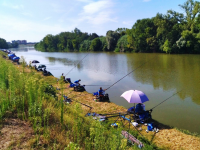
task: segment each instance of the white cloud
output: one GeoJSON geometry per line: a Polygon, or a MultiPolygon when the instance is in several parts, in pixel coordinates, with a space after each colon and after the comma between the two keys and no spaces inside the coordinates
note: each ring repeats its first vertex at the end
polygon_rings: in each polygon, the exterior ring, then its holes
{"type": "Polygon", "coordinates": [[[65,9],[63,6],[56,3],[51,3],[50,6],[51,6],[53,11],[57,13],[62,13],[66,11],[66,7],[65,9]]]}
{"type": "Polygon", "coordinates": [[[51,19],[51,17],[47,17],[43,20],[45,21],[51,19]]]}
{"type": "Polygon", "coordinates": [[[106,8],[110,8],[112,6],[112,2],[107,0],[103,0],[99,1],[90,3],[87,5],[83,7],[84,11],[84,13],[92,14],[96,13],[100,11],[104,11],[106,8]]]}
{"type": "Polygon", "coordinates": [[[14,9],[23,9],[24,7],[24,5],[15,5],[8,3],[4,1],[2,5],[6,7],[8,7],[14,9]]]}
{"type": "Polygon", "coordinates": [[[26,39],[30,41],[38,41],[48,34],[57,34],[63,31],[69,30],[69,28],[63,28],[61,25],[57,24],[44,24],[39,22],[35,22],[18,18],[10,16],[6,16],[0,15],[1,20],[0,25],[0,26],[2,30],[1,34],[2,36],[3,37],[8,39],[11,40],[10,38],[14,38],[13,35],[16,35],[16,37],[21,37],[22,39],[26,39]],[[40,34],[39,40],[37,35],[37,37],[36,38],[35,34],[40,34]],[[33,39],[33,33],[34,35],[35,37],[33,39]],[[27,32],[28,34],[28,35],[26,34],[27,32]],[[23,37],[25,38],[22,38],[23,37]]]}
{"type": "Polygon", "coordinates": [[[23,9],[25,7],[22,5],[11,5],[11,8],[16,9],[23,9]]]}
{"type": "Polygon", "coordinates": [[[92,0],[76,0],[78,1],[88,3],[92,2],[92,0]]]}
{"type": "Polygon", "coordinates": [[[143,2],[148,2],[152,0],[150,0],[143,0],[143,2]]]}
{"type": "Polygon", "coordinates": [[[21,12],[22,15],[30,17],[32,17],[34,16],[30,13],[23,12],[22,14],[21,12]]]}
{"type": "Polygon", "coordinates": [[[117,22],[117,17],[113,17],[111,16],[115,13],[112,10],[112,8],[114,4],[112,1],[113,0],[100,0],[95,2],[96,1],[91,2],[83,7],[83,11],[79,14],[80,18],[77,20],[80,22],[84,21],[88,21],[88,23],[95,25],[103,24],[109,22],[117,22]]]}

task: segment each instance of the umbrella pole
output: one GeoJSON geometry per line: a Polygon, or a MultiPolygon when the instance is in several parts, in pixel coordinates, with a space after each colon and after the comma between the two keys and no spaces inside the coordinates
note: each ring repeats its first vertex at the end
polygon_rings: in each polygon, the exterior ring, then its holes
{"type": "Polygon", "coordinates": [[[130,128],[131,118],[130,116],[129,119],[129,126],[128,135],[127,144],[128,146],[129,138],[130,128]]]}
{"type": "Polygon", "coordinates": [[[136,122],[135,119],[136,121],[135,111],[136,107],[135,106],[135,102],[134,105],[134,122],[136,122]]]}

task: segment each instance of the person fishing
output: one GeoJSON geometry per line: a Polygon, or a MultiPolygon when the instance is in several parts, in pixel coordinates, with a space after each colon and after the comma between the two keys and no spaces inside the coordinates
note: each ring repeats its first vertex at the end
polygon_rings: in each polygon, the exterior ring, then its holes
{"type": "Polygon", "coordinates": [[[101,86],[100,88],[97,95],[96,96],[97,99],[103,99],[105,94],[106,89],[103,90],[101,86]]]}
{"type": "Polygon", "coordinates": [[[80,79],[78,80],[77,80],[73,83],[75,83],[75,86],[80,86],[80,83],[78,83],[82,80],[80,79]]]}
{"type": "Polygon", "coordinates": [[[104,96],[105,92],[106,91],[101,88],[103,87],[100,87],[100,91],[99,89],[98,94],[99,98],[100,96],[104,96]]]}
{"type": "Polygon", "coordinates": [[[45,67],[43,72],[46,74],[47,72],[46,67],[45,67]]]}
{"type": "Polygon", "coordinates": [[[62,73],[61,78],[61,80],[65,81],[65,78],[64,73],[62,73]]]}
{"type": "Polygon", "coordinates": [[[145,111],[145,105],[141,103],[139,103],[136,105],[135,112],[135,113],[139,114],[143,114],[145,111]]]}

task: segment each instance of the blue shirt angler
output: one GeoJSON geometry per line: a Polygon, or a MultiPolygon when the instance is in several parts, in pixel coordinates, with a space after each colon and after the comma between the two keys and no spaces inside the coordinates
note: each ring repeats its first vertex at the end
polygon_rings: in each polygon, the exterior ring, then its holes
{"type": "Polygon", "coordinates": [[[80,85],[80,83],[78,83],[82,80],[79,80],[81,79],[77,80],[74,82],[76,86],[80,85]]]}
{"type": "Polygon", "coordinates": [[[99,97],[100,95],[104,95],[104,91],[100,86],[100,90],[98,92],[99,97]]]}

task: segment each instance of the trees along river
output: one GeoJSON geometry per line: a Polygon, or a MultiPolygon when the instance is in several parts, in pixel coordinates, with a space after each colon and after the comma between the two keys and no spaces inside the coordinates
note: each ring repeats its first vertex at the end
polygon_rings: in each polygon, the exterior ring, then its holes
{"type": "Polygon", "coordinates": [[[200,2],[192,0],[187,0],[184,4],[179,5],[183,11],[182,13],[171,10],[168,10],[166,14],[162,14],[158,13],[155,17],[145,19],[137,20],[131,29],[123,28],[119,28],[114,31],[107,31],[106,36],[100,36],[95,33],[90,34],[82,32],[76,28],[71,32],[63,32],[55,36],[50,34],[46,36],[35,46],[38,50],[47,52],[58,51],[64,52],[67,51],[110,51],[123,52],[127,51],[132,52],[144,52],[175,53],[184,53],[195,54],[200,53],[200,2]]]}
{"type": "MultiPolygon", "coordinates": [[[[189,54],[176,55],[148,53],[120,53],[120,54],[111,52],[107,53],[97,52],[90,52],[87,56],[74,70],[69,73],[67,77],[71,78],[72,82],[78,79],[81,79],[81,84],[90,85],[111,85],[131,71],[140,66],[140,67],[131,74],[119,82],[107,91],[109,95],[111,102],[121,105],[127,108],[133,106],[119,96],[124,92],[131,89],[135,89],[143,91],[151,101],[145,103],[147,111],[165,99],[182,89],[182,91],[161,105],[155,108],[152,114],[153,118],[165,124],[200,133],[200,127],[199,129],[200,122],[199,118],[200,110],[200,97],[199,93],[200,85],[200,80],[199,76],[200,72],[200,55],[187,55],[189,54]],[[145,61],[146,65],[141,66],[145,61]]],[[[60,77],[62,73],[66,74],[76,64],[88,53],[78,53],[70,52],[66,53],[58,52],[41,52],[33,50],[25,52],[15,51],[16,55],[25,57],[27,62],[37,58],[41,63],[46,65],[48,70],[56,77],[60,77]]],[[[86,86],[86,90],[91,93],[99,90],[99,86],[86,86]]],[[[109,86],[102,86],[103,88],[107,88],[109,86]]]]}

